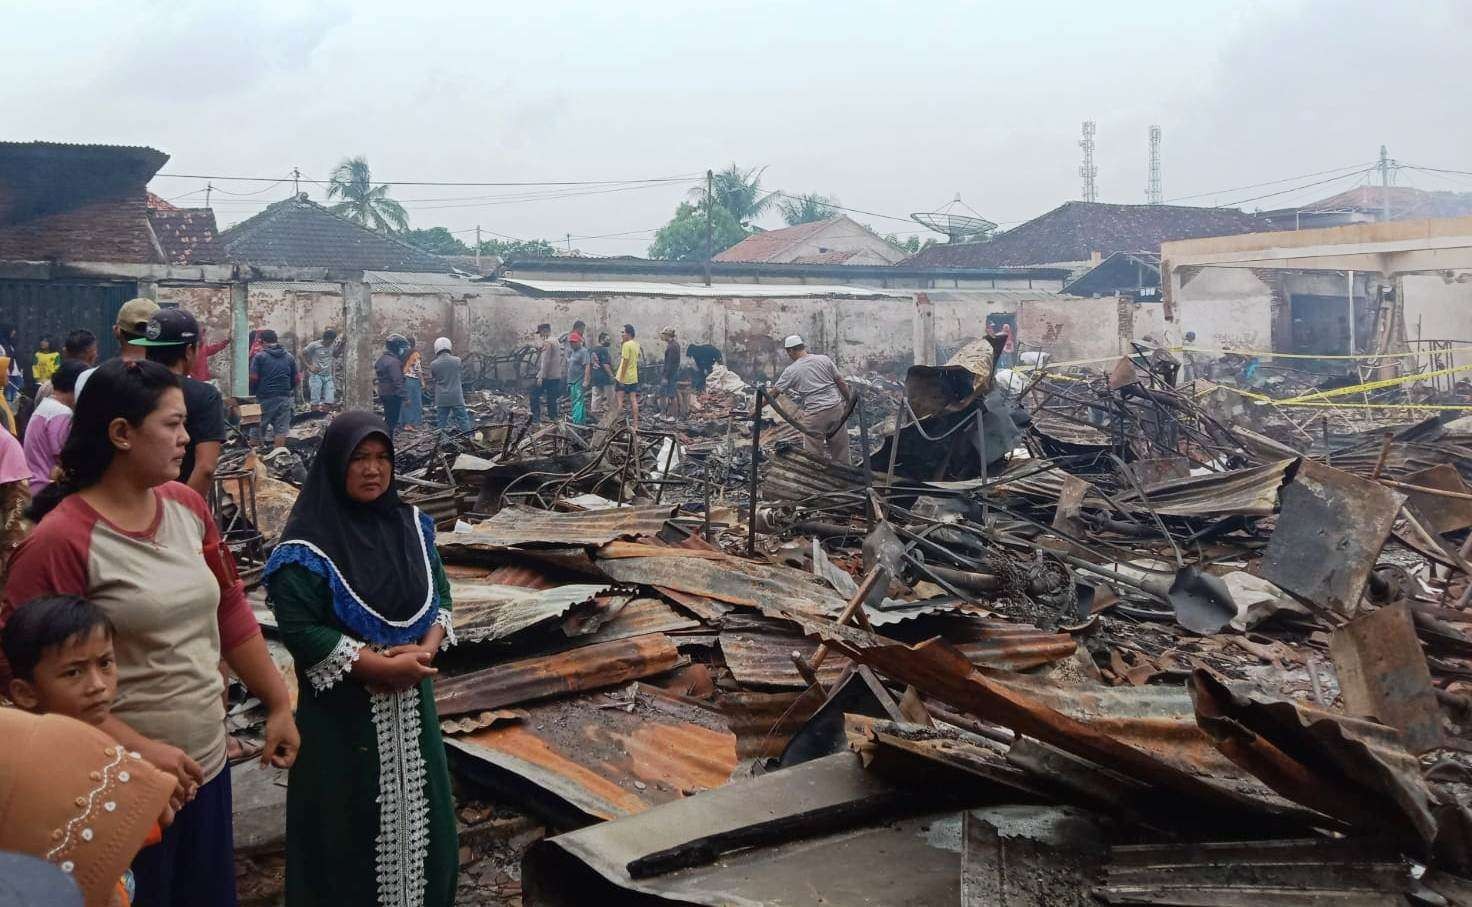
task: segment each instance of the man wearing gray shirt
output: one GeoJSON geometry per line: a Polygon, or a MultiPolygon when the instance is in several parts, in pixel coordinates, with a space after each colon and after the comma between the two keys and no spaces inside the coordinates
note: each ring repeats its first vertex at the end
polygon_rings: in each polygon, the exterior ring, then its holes
{"type": "Polygon", "coordinates": [[[434,342],[434,358],[429,369],[434,392],[437,429],[442,437],[445,432],[446,426],[453,419],[457,431],[461,433],[468,432],[471,427],[463,392],[463,368],[461,359],[452,354],[452,344],[449,338],[441,337],[434,342]]]}
{"type": "Polygon", "coordinates": [[[800,335],[789,335],[783,343],[791,361],[769,390],[771,394],[785,396],[796,401],[799,407],[798,418],[804,430],[827,438],[804,435],[804,447],[811,455],[848,466],[850,453],[845,417],[850,391],[829,356],[808,352],[800,335]]]}

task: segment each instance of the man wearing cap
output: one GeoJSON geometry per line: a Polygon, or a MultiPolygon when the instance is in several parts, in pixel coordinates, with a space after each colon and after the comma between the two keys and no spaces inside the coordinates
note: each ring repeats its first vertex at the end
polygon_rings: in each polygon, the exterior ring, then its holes
{"type": "MultiPolygon", "coordinates": [[[[120,309],[113,328],[113,334],[120,347],[119,358],[125,360],[140,360],[145,358],[145,351],[143,347],[132,345],[132,341],[144,337],[149,320],[160,307],[152,300],[140,297],[127,301],[120,309]]],[[[79,399],[87,381],[96,369],[94,365],[79,376],[75,387],[74,396],[79,399]]]]}
{"type": "Polygon", "coordinates": [[[591,369],[593,358],[585,344],[583,334],[577,329],[568,335],[570,351],[567,358],[567,372],[570,400],[571,422],[580,425],[587,423],[587,401],[586,396],[591,386],[591,369]]]}
{"type": "Polygon", "coordinates": [[[530,397],[531,418],[533,422],[541,422],[544,404],[547,417],[554,422],[559,418],[560,401],[566,377],[566,361],[561,347],[551,336],[551,324],[543,323],[537,327],[540,348],[536,381],[530,397]]]}
{"type": "Polygon", "coordinates": [[[267,328],[257,335],[264,346],[250,361],[249,376],[250,388],[261,407],[261,435],[263,443],[266,437],[272,437],[274,448],[284,448],[286,437],[290,430],[295,390],[300,378],[294,357],[280,346],[276,332],[267,328]]]}
{"type": "Polygon", "coordinates": [[[807,352],[803,338],[795,334],[785,338],[784,347],[791,361],[769,390],[771,394],[787,396],[795,400],[799,407],[798,418],[804,430],[820,437],[804,434],[804,446],[811,455],[849,466],[849,440],[844,423],[847,406],[851,393],[829,356],[807,352]]]}
{"type": "Polygon", "coordinates": [[[195,317],[182,308],[159,309],[148,321],[143,338],[131,340],[130,345],[144,350],[148,360],[164,365],[180,377],[186,407],[185,428],[188,438],[179,478],[203,497],[208,497],[226,432],[223,401],[220,393],[212,384],[189,377],[202,353],[200,345],[201,331],[195,317]]]}
{"type": "Polygon", "coordinates": [[[469,432],[471,426],[463,391],[463,361],[452,353],[452,344],[449,338],[441,337],[434,342],[434,356],[429,369],[434,392],[437,429],[442,437],[448,424],[453,420],[459,433],[469,432]]]}
{"type": "Polygon", "coordinates": [[[667,418],[676,419],[682,418],[685,414],[681,412],[678,390],[678,379],[682,354],[681,346],[676,338],[676,329],[672,326],[665,326],[659,334],[666,344],[663,361],[663,369],[661,377],[661,403],[663,415],[667,418]]]}

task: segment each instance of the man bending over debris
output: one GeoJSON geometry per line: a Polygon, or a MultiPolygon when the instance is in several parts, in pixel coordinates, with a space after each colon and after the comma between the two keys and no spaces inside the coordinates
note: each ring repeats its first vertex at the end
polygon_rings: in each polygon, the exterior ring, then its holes
{"type": "Polygon", "coordinates": [[[798,418],[803,429],[826,438],[804,435],[804,446],[811,455],[849,466],[849,441],[844,422],[851,393],[829,356],[808,352],[803,339],[795,334],[787,337],[783,344],[791,361],[769,390],[773,396],[782,395],[794,399],[800,407],[798,418]]]}

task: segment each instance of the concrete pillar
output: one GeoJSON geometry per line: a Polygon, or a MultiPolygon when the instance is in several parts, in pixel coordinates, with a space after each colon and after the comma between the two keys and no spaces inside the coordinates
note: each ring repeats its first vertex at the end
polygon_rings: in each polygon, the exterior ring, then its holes
{"type": "Polygon", "coordinates": [[[237,397],[249,396],[249,338],[250,328],[248,308],[248,282],[234,282],[229,285],[230,293],[230,306],[232,329],[231,360],[231,393],[237,397]]]}
{"type": "Polygon", "coordinates": [[[360,280],[341,284],[345,312],[344,325],[344,378],[343,401],[347,408],[366,409],[372,407],[374,366],[378,353],[379,343],[372,326],[372,298],[370,289],[366,282],[360,280]]]}
{"type": "Polygon", "coordinates": [[[927,294],[917,292],[914,296],[914,309],[912,317],[912,340],[914,365],[932,366],[936,365],[936,355],[934,313],[934,307],[927,294]]]}

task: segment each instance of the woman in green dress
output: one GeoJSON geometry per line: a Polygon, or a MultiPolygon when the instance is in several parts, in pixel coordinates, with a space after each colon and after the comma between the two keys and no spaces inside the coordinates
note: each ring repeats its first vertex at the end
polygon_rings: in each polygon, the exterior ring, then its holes
{"type": "Polygon", "coordinates": [[[450,588],[434,546],[433,521],[399,499],[393,483],[393,448],[386,423],[370,413],[350,412],[339,416],[327,431],[306,482],[264,573],[284,642],[295,660],[300,690],[297,717],[303,743],[288,785],[286,902],[291,907],[379,905],[383,907],[447,907],[454,902],[458,850],[449,775],[431,687],[434,655],[454,641],[450,617],[450,588]]]}

